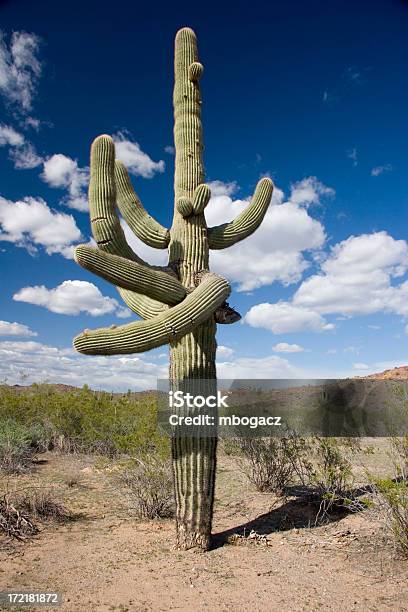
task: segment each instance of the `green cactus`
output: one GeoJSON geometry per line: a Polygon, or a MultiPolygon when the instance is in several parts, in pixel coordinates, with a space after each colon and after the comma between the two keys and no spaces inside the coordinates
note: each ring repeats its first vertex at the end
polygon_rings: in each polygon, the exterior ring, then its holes
{"type": "MultiPolygon", "coordinates": [[[[83,245],[76,248],[75,258],[80,265],[116,285],[124,301],[143,320],[124,325],[83,332],[74,339],[75,349],[86,354],[117,354],[141,352],[166,344],[170,345],[170,380],[175,386],[187,381],[203,381],[204,386],[216,381],[216,323],[231,323],[241,318],[225,301],[230,292],[229,282],[209,271],[209,249],[221,249],[232,245],[253,233],[260,224],[268,208],[274,184],[268,177],[258,183],[251,202],[235,220],[217,227],[207,228],[204,211],[211,197],[210,188],[204,184],[203,147],[199,81],[204,69],[198,61],[196,36],[190,28],[183,28],[177,34],[175,42],[174,132],[175,148],[175,202],[172,226],[169,231],[149,216],[134,191],[125,167],[116,158],[112,139],[105,135],[98,137],[92,145],[89,202],[92,229],[98,248],[83,245]],[[131,229],[144,243],[159,249],[169,248],[169,263],[167,267],[154,267],[141,260],[128,245],[116,211],[116,204],[131,229]]],[[[194,547],[208,549],[210,543],[215,476],[217,437],[175,435],[172,439],[172,452],[176,505],[177,547],[183,549],[194,547]]]]}

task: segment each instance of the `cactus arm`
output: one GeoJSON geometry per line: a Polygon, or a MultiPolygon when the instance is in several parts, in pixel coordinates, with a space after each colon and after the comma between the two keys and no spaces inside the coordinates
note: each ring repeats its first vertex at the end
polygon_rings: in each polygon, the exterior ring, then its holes
{"type": "Polygon", "coordinates": [[[81,245],[75,248],[75,261],[84,268],[98,275],[119,287],[143,294],[167,304],[176,304],[183,300],[187,291],[174,275],[159,269],[117,256],[86,245],[81,245]]]}
{"type": "Polygon", "coordinates": [[[251,235],[260,225],[265,215],[271,200],[273,189],[273,183],[271,179],[267,178],[263,178],[258,183],[254,194],[248,207],[231,222],[214,227],[208,229],[208,240],[210,249],[223,249],[229,247],[251,235]]]}
{"type": "MultiPolygon", "coordinates": [[[[91,148],[89,198],[90,213],[92,232],[100,250],[104,252],[120,256],[137,262],[141,264],[145,264],[133,251],[127,242],[115,208],[116,192],[114,176],[115,158],[115,150],[113,140],[107,134],[95,138],[91,148]]],[[[143,318],[149,318],[155,316],[166,309],[165,305],[147,296],[125,289],[119,288],[119,292],[127,306],[143,318]]]]}
{"type": "Polygon", "coordinates": [[[139,259],[130,247],[127,242],[115,208],[116,192],[114,174],[115,150],[113,140],[108,135],[101,135],[94,140],[91,149],[89,195],[89,201],[92,232],[95,240],[101,250],[135,260],[139,259]]]}
{"type": "Polygon", "coordinates": [[[170,239],[170,235],[168,230],[150,216],[144,208],[134,190],[128,173],[122,161],[116,160],[115,165],[115,177],[117,200],[118,207],[124,218],[135,235],[146,244],[154,248],[163,249],[168,246],[170,239]]]}
{"type": "Polygon", "coordinates": [[[177,340],[192,331],[199,325],[210,318],[219,305],[230,295],[230,287],[227,281],[216,274],[208,273],[204,277],[200,285],[187,296],[184,301],[153,318],[146,321],[139,321],[112,328],[102,328],[90,331],[86,331],[74,338],[74,346],[77,351],[86,354],[102,355],[140,353],[177,340]]]}
{"type": "Polygon", "coordinates": [[[200,184],[194,192],[194,196],[193,201],[185,197],[180,197],[176,203],[176,207],[179,213],[184,217],[188,217],[192,214],[196,215],[200,215],[202,213],[209,202],[211,197],[211,192],[209,187],[204,184],[200,184]]]}
{"type": "Polygon", "coordinates": [[[131,310],[143,319],[149,319],[154,317],[168,309],[168,305],[142,294],[126,289],[119,287],[117,287],[118,292],[125,303],[131,310]]]}

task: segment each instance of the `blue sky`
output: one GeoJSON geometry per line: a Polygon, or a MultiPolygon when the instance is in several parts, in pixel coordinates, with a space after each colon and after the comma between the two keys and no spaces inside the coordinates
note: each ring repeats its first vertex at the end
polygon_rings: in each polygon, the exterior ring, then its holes
{"type": "MultiPolygon", "coordinates": [[[[72,1],[64,11],[52,2],[0,1],[2,41],[0,48],[0,242],[2,296],[0,303],[0,377],[11,382],[44,380],[115,389],[155,387],[156,376],[166,376],[167,347],[142,355],[106,358],[78,357],[71,348],[72,337],[83,329],[131,321],[114,287],[77,266],[72,259],[73,246],[91,239],[86,200],[89,146],[99,133],[112,133],[144,206],[164,225],[171,224],[174,162],[172,128],[173,42],[176,29],[189,24],[196,31],[205,74],[202,80],[206,173],[214,197],[208,208],[209,225],[230,220],[245,206],[259,177],[269,174],[276,184],[274,197],[263,226],[250,239],[212,257],[212,267],[233,281],[231,304],[243,314],[243,323],[218,327],[219,377],[297,377],[358,375],[407,363],[408,318],[407,169],[406,143],[408,94],[406,78],[408,3],[396,0],[364,2],[231,2],[202,4],[182,2],[146,7],[125,0],[117,13],[110,3],[72,1]]],[[[133,242],[140,255],[153,263],[164,263],[163,254],[133,242]]]]}

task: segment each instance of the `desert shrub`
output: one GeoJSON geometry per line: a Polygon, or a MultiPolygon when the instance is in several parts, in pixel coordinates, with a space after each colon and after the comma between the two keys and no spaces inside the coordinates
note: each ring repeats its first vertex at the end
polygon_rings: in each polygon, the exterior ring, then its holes
{"type": "Polygon", "coordinates": [[[393,464],[395,471],[395,476],[399,479],[408,480],[408,436],[403,437],[397,437],[391,438],[391,456],[393,464]]]}
{"type": "Polygon", "coordinates": [[[139,460],[133,462],[124,468],[118,478],[122,485],[125,485],[131,511],[139,518],[155,519],[160,518],[168,518],[174,516],[174,506],[173,481],[170,462],[159,458],[151,457],[143,461],[139,460]]]}
{"type": "Polygon", "coordinates": [[[33,488],[22,492],[7,492],[0,499],[0,531],[12,538],[19,540],[23,540],[38,533],[39,529],[35,521],[53,521],[64,522],[71,519],[73,515],[55,495],[51,490],[33,488]]]}
{"type": "Polygon", "coordinates": [[[27,470],[32,461],[33,455],[37,452],[43,450],[43,443],[44,433],[41,425],[26,425],[9,419],[0,421],[0,471],[4,473],[18,473],[27,470]]]}
{"type": "Polygon", "coordinates": [[[401,553],[408,557],[408,484],[402,480],[385,479],[376,481],[377,490],[387,510],[387,518],[386,525],[392,536],[396,546],[401,553]]]}
{"type": "Polygon", "coordinates": [[[304,457],[307,449],[307,443],[305,439],[292,436],[285,438],[237,438],[228,442],[228,450],[230,454],[236,454],[240,467],[254,485],[258,491],[282,494],[285,490],[303,470],[304,457]]]}
{"type": "Polygon", "coordinates": [[[34,385],[18,391],[4,385],[0,386],[0,429],[5,421],[11,421],[27,427],[38,427],[41,432],[41,446],[45,449],[67,452],[77,452],[100,453],[111,457],[122,454],[131,455],[143,455],[152,452],[167,453],[169,444],[168,440],[157,433],[156,404],[154,395],[135,396],[131,394],[114,394],[93,391],[88,388],[60,390],[52,385],[34,385]]]}
{"type": "Polygon", "coordinates": [[[43,520],[53,520],[59,522],[64,522],[72,519],[72,514],[55,494],[52,490],[46,489],[31,489],[17,495],[16,504],[22,511],[32,517],[43,520]]]}
{"type": "Polygon", "coordinates": [[[236,455],[239,466],[259,491],[280,494],[285,493],[291,485],[302,485],[302,488],[296,487],[298,494],[303,496],[307,501],[318,506],[316,522],[321,522],[334,510],[358,511],[364,509],[368,503],[366,499],[360,498],[359,491],[354,489],[350,457],[359,447],[359,440],[344,438],[304,438],[290,435],[284,438],[242,438],[230,440],[227,446],[229,454],[236,455]]]}
{"type": "Polygon", "coordinates": [[[354,452],[358,446],[352,439],[342,438],[312,438],[311,443],[311,456],[304,472],[308,475],[308,482],[312,488],[312,500],[320,505],[316,518],[316,522],[323,520],[331,511],[340,509],[351,511],[358,511],[363,509],[366,504],[365,499],[358,499],[358,492],[354,488],[354,481],[351,462],[347,455],[354,452]]]}
{"type": "Polygon", "coordinates": [[[29,516],[20,510],[8,495],[4,495],[0,500],[0,531],[10,537],[19,540],[24,540],[26,537],[37,534],[39,530],[37,526],[33,523],[29,516]]]}

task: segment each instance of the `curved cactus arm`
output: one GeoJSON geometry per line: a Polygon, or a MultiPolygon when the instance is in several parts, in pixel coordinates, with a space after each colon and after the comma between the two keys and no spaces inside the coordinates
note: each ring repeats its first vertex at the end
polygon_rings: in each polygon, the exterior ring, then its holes
{"type": "Polygon", "coordinates": [[[139,321],[117,327],[103,328],[84,332],[74,338],[74,346],[77,351],[86,354],[102,355],[117,354],[127,354],[143,352],[177,340],[211,317],[215,311],[230,294],[230,286],[224,278],[212,273],[207,273],[204,277],[200,285],[189,294],[184,301],[153,318],[146,321],[139,321]]]}
{"type": "Polygon", "coordinates": [[[143,206],[134,190],[128,173],[122,161],[116,160],[115,165],[115,178],[117,198],[117,204],[124,218],[136,236],[146,244],[154,248],[163,249],[168,246],[170,239],[169,231],[149,215],[143,206]]]}
{"type": "Polygon", "coordinates": [[[140,293],[167,304],[177,304],[186,296],[186,290],[174,275],[156,268],[149,266],[108,253],[87,245],[81,245],[75,248],[75,261],[84,268],[96,274],[119,287],[140,293]]]}
{"type": "Polygon", "coordinates": [[[179,213],[184,217],[188,217],[192,214],[198,215],[202,213],[209,202],[211,197],[211,191],[207,184],[199,184],[194,193],[194,196],[192,202],[189,198],[183,197],[179,198],[176,203],[176,207],[179,213]]]}
{"type": "Polygon", "coordinates": [[[211,191],[208,185],[204,184],[199,184],[194,193],[193,206],[194,214],[198,215],[198,214],[202,213],[209,202],[211,197],[211,191]]]}
{"type": "MultiPolygon", "coordinates": [[[[114,174],[115,176],[115,148],[112,138],[107,135],[101,135],[94,140],[91,149],[89,196],[90,216],[93,235],[101,251],[120,256],[144,264],[146,263],[135,254],[127,242],[116,211],[116,192],[114,174]]],[[[147,296],[123,289],[119,289],[120,294],[129,308],[143,318],[149,318],[155,316],[167,308],[165,305],[147,296]]]]}
{"type": "Polygon", "coordinates": [[[219,226],[213,227],[208,229],[208,235],[209,247],[212,249],[223,249],[231,246],[252,234],[260,225],[265,215],[271,200],[273,189],[273,183],[271,179],[267,178],[263,178],[258,183],[251,201],[247,208],[232,221],[219,226]]]}
{"type": "Polygon", "coordinates": [[[142,294],[126,289],[120,287],[116,287],[122,299],[131,310],[143,319],[150,319],[167,310],[169,307],[168,305],[142,294]]]}
{"type": "Polygon", "coordinates": [[[114,175],[115,157],[115,148],[112,138],[107,135],[101,135],[94,140],[91,149],[89,195],[90,218],[93,236],[100,249],[109,253],[116,254],[126,258],[141,261],[133,251],[127,242],[116,211],[116,192],[114,175]]]}

